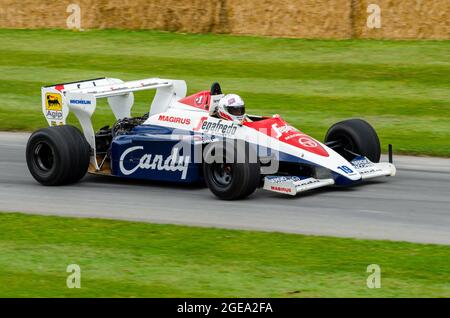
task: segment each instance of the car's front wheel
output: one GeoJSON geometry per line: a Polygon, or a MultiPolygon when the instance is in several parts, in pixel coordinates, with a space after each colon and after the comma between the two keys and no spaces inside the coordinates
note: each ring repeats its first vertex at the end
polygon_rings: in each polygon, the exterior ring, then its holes
{"type": "Polygon", "coordinates": [[[379,162],[380,156],[381,155],[380,142],[377,134],[374,128],[367,122],[361,119],[349,119],[337,123],[330,127],[325,137],[325,144],[336,151],[341,155],[348,160],[350,160],[354,158],[356,154],[364,156],[373,162],[379,162]]]}
{"type": "Polygon", "coordinates": [[[48,186],[69,184],[79,181],[86,173],[89,165],[90,157],[90,147],[82,133],[75,127],[67,125],[62,126],[48,127],[37,131],[32,134],[28,141],[26,151],[26,159],[29,170],[33,177],[40,183],[48,186]]]}
{"type": "Polygon", "coordinates": [[[218,142],[207,145],[204,150],[203,176],[206,183],[211,192],[221,199],[228,200],[233,200],[245,198],[254,192],[259,185],[260,181],[260,165],[255,152],[249,144],[232,141],[230,142],[218,142]]]}

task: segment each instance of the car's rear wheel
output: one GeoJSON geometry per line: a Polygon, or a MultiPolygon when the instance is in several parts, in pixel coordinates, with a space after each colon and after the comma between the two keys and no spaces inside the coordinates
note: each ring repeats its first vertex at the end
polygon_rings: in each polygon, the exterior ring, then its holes
{"type": "Polygon", "coordinates": [[[336,151],[349,161],[354,158],[356,154],[364,156],[373,162],[379,162],[381,153],[379,138],[374,128],[367,122],[361,119],[349,119],[337,123],[330,127],[325,137],[325,144],[336,151]]]}
{"type": "Polygon", "coordinates": [[[228,200],[233,200],[245,198],[254,192],[259,185],[260,181],[260,165],[253,148],[247,143],[229,141],[227,142],[218,142],[207,145],[204,150],[203,176],[206,183],[211,192],[221,199],[228,200]]]}
{"type": "Polygon", "coordinates": [[[26,151],[26,159],[29,170],[33,177],[40,183],[48,186],[69,184],[79,181],[86,173],[89,165],[90,157],[90,147],[82,133],[75,127],[66,125],[41,129],[33,133],[28,141],[26,151]]]}

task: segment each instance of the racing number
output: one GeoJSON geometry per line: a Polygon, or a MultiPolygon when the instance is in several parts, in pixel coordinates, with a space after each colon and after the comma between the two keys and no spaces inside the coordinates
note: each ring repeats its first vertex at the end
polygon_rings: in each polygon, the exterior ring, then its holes
{"type": "Polygon", "coordinates": [[[347,166],[343,165],[343,166],[336,167],[345,173],[348,174],[353,172],[354,171],[347,166]]]}

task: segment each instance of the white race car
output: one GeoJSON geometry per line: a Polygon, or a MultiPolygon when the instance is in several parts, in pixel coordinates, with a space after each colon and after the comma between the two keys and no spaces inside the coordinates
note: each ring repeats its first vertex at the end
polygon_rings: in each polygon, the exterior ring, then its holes
{"type": "Polygon", "coordinates": [[[154,78],[127,82],[111,78],[95,79],[42,87],[42,110],[50,126],[33,133],[28,141],[26,153],[28,168],[35,179],[43,185],[63,185],[79,181],[86,173],[130,178],[190,183],[204,182],[218,198],[230,200],[243,198],[251,194],[259,187],[274,192],[291,195],[316,188],[334,185],[355,185],[369,178],[395,175],[396,170],[393,164],[391,146],[389,162],[380,163],[380,142],[375,130],[366,122],[360,119],[346,120],[333,125],[327,133],[323,144],[291,126],[278,115],[270,117],[247,115],[244,121],[240,122],[219,118],[214,114],[223,95],[219,83],[214,83],[211,89],[186,97],[186,85],[185,81],[154,78]],[[91,119],[99,98],[107,98],[110,107],[117,121],[111,127],[104,127],[95,134],[91,119]],[[134,91],[157,89],[148,113],[141,117],[131,117],[131,109],[134,103],[134,91]],[[82,131],[65,123],[70,110],[79,120],[82,131]]]}

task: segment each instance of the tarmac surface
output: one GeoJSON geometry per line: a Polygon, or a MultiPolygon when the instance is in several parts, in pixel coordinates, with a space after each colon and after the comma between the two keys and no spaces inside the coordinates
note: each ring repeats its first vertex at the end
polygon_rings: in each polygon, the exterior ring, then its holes
{"type": "Polygon", "coordinates": [[[155,182],[129,181],[112,177],[86,176],[81,182],[74,185],[58,187],[45,187],[37,183],[29,173],[25,160],[25,148],[29,133],[2,133],[0,135],[0,211],[7,212],[11,211],[36,214],[117,219],[158,223],[179,224],[226,228],[246,229],[332,236],[446,244],[450,246],[450,159],[402,156],[394,156],[394,163],[397,168],[397,176],[375,179],[357,187],[345,188],[323,188],[292,197],[260,190],[247,199],[239,201],[222,201],[215,198],[207,188],[166,184],[162,185],[155,182]]]}

